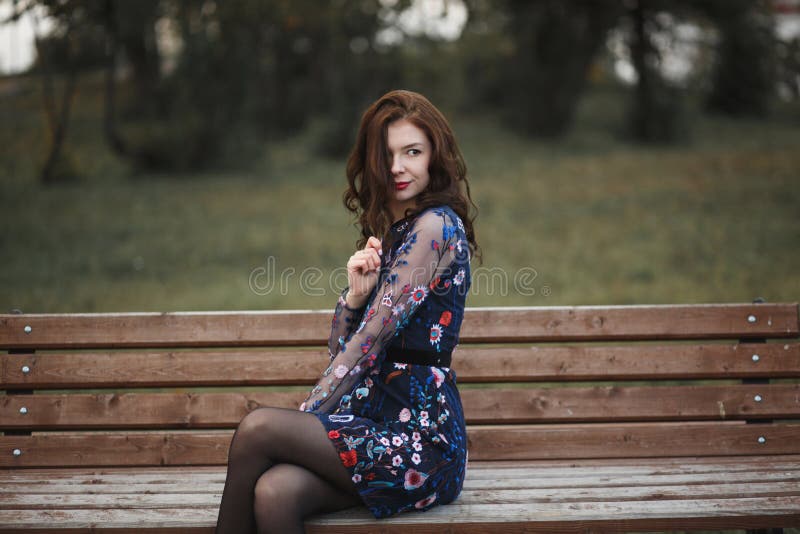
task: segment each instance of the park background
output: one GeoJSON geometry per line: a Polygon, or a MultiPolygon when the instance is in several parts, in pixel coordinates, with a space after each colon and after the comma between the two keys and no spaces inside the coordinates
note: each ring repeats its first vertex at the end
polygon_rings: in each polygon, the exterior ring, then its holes
{"type": "Polygon", "coordinates": [[[800,4],[787,0],[656,0],[538,1],[486,0],[180,1],[0,0],[0,159],[0,248],[3,260],[0,285],[4,313],[297,309],[331,309],[344,282],[342,269],[354,249],[358,231],[341,203],[345,163],[363,109],[385,92],[399,88],[423,92],[449,118],[465,157],[472,196],[479,209],[475,224],[484,262],[472,258],[473,286],[467,306],[698,303],[705,302],[796,301],[800,295],[800,191],[800,4]],[[28,65],[11,64],[27,54],[28,65]]]}

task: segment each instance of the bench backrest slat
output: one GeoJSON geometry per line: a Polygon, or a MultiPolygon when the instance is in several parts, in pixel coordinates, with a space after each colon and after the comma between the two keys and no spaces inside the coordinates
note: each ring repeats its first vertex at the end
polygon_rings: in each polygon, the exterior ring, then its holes
{"type": "MultiPolygon", "coordinates": [[[[800,412],[800,384],[773,384],[741,385],[661,386],[656,397],[652,387],[633,386],[464,389],[461,394],[467,420],[469,424],[516,423],[661,421],[676,420],[746,420],[793,418],[800,412]]],[[[241,418],[254,408],[268,406],[296,409],[306,396],[305,390],[231,393],[131,393],[19,395],[1,397],[0,411],[7,429],[25,429],[202,428],[234,428],[241,418]]]]}
{"type": "MultiPolygon", "coordinates": [[[[664,380],[709,378],[800,377],[800,343],[741,344],[730,342],[718,344],[665,344],[542,346],[459,346],[453,354],[453,365],[460,383],[601,380],[616,379],[659,379],[664,380]]],[[[299,348],[243,351],[239,349],[202,351],[192,350],[166,352],[154,350],[135,352],[127,350],[115,352],[40,352],[0,354],[3,383],[8,389],[131,387],[282,385],[309,385],[315,381],[328,359],[327,350],[299,348]]]]}
{"type": "MultiPolygon", "coordinates": [[[[484,342],[682,339],[797,337],[800,328],[797,303],[767,304],[664,305],[652,306],[475,308],[466,309],[460,338],[463,343],[484,342]]],[[[0,348],[69,348],[178,347],[318,345],[327,341],[331,315],[329,311],[277,312],[195,312],[56,315],[52,314],[0,315],[0,348]]]]}
{"type": "MultiPolygon", "coordinates": [[[[771,428],[739,422],[708,423],[700,422],[664,422],[658,423],[581,424],[547,425],[477,425],[468,431],[470,460],[522,460],[586,458],[645,458],[650,457],[800,454],[800,424],[775,425],[771,428]],[[762,444],[758,439],[765,434],[769,436],[762,444]]],[[[97,432],[91,433],[41,433],[30,436],[0,436],[0,450],[6,451],[18,446],[23,452],[20,456],[0,455],[0,467],[99,466],[224,465],[233,430],[204,431],[97,432]]]]}

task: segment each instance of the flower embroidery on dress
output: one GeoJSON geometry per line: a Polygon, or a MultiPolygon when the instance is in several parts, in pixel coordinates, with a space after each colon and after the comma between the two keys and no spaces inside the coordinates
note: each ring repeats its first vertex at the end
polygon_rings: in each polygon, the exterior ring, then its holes
{"type": "Polygon", "coordinates": [[[339,455],[345,467],[351,467],[355,465],[357,461],[357,454],[355,450],[350,450],[339,454],[339,455]]]}
{"type": "Polygon", "coordinates": [[[439,369],[435,367],[431,367],[431,371],[433,375],[435,384],[437,388],[441,387],[445,380],[445,376],[443,372],[439,369]]]}
{"type": "Polygon", "coordinates": [[[415,503],[415,508],[422,509],[432,504],[436,501],[437,497],[436,493],[433,494],[415,503]]]}
{"type": "Polygon", "coordinates": [[[429,340],[431,345],[436,345],[437,349],[442,336],[442,326],[437,323],[432,326],[430,330],[430,338],[429,340]]]}
{"type": "Polygon", "coordinates": [[[420,472],[414,469],[409,469],[405,475],[404,486],[406,490],[411,490],[416,489],[420,487],[424,484],[428,477],[429,476],[425,473],[420,472]]]}
{"type": "Polygon", "coordinates": [[[410,297],[409,298],[409,302],[413,304],[420,304],[426,297],[428,293],[427,287],[423,285],[415,287],[410,297]]]}

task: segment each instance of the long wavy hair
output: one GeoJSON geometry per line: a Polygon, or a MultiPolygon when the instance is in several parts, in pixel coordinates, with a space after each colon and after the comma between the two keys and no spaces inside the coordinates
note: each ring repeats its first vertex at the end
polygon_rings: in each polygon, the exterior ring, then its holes
{"type": "Polygon", "coordinates": [[[426,133],[432,149],[428,172],[430,177],[429,186],[415,198],[417,206],[406,209],[404,217],[412,217],[431,206],[448,205],[458,214],[464,225],[472,257],[478,256],[482,265],[482,255],[475,236],[474,223],[478,209],[471,197],[466,165],[449,123],[440,111],[424,95],[406,90],[394,90],[382,96],[364,112],[354,146],[348,158],[346,172],[349,186],[343,194],[343,203],[350,212],[356,215],[362,233],[356,244],[357,249],[363,249],[370,235],[381,236],[385,243],[393,220],[387,204],[394,193],[394,182],[391,172],[391,155],[388,149],[388,125],[398,120],[405,119],[426,133]],[[474,208],[474,216],[469,212],[474,208]]]}

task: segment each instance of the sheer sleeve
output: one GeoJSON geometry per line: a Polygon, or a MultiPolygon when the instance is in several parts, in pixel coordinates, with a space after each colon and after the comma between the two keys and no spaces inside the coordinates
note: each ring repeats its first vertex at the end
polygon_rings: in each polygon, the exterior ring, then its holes
{"type": "Polygon", "coordinates": [[[455,260],[458,235],[454,226],[447,224],[447,214],[442,210],[432,209],[423,212],[418,216],[394,256],[372,294],[358,327],[344,347],[336,354],[300,409],[306,411],[329,413],[336,409],[342,395],[347,394],[365,374],[381,363],[387,345],[408,323],[411,317],[438,281],[437,277],[441,276],[455,260]]]}
{"type": "Polygon", "coordinates": [[[349,291],[349,287],[346,287],[339,296],[333,315],[331,326],[331,330],[328,342],[329,355],[331,360],[344,348],[347,340],[350,335],[360,321],[366,307],[366,303],[358,309],[349,308],[346,303],[346,297],[349,291]]]}

